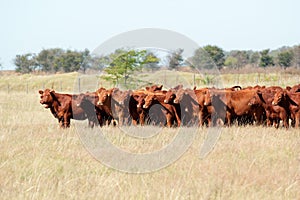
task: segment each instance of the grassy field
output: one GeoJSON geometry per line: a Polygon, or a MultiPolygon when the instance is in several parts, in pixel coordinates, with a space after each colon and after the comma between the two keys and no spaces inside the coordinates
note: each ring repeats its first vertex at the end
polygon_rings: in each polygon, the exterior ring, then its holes
{"type": "MultiPolygon", "coordinates": [[[[55,81],[54,76],[30,76],[26,77],[37,87],[29,89],[28,94],[24,93],[21,82],[27,80],[24,76],[17,76],[1,77],[1,85],[4,81],[13,80],[15,91],[7,92],[4,87],[0,94],[0,199],[161,199],[300,199],[300,131],[296,129],[280,129],[260,127],[234,127],[221,129],[222,133],[213,151],[203,159],[200,159],[200,149],[207,136],[208,128],[202,128],[197,130],[191,146],[179,159],[172,164],[160,170],[143,174],[136,174],[126,173],[107,167],[96,159],[88,152],[80,138],[84,132],[77,133],[80,127],[88,133],[87,122],[72,123],[71,128],[66,130],[58,129],[58,124],[49,111],[39,104],[39,97],[37,90],[46,79],[45,87],[51,86],[51,81],[55,81]]],[[[152,152],[160,149],[168,144],[173,140],[177,133],[176,129],[154,129],[160,132],[152,137],[142,139],[125,134],[118,128],[106,127],[101,130],[109,142],[129,152],[138,153],[152,152]]],[[[76,78],[76,74],[55,75],[64,81],[68,80],[71,85],[76,78]],[[63,78],[63,76],[75,78],[63,78]]],[[[296,78],[291,76],[288,80],[296,82],[296,78]]],[[[63,88],[64,91],[73,91],[67,88],[63,88]]],[[[93,129],[100,133],[101,129],[93,129]]],[[[123,162],[121,157],[119,162],[123,162]]]]}

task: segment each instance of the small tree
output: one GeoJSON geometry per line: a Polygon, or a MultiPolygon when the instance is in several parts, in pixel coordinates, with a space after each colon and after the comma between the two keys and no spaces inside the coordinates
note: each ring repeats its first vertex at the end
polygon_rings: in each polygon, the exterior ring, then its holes
{"type": "Polygon", "coordinates": [[[271,50],[267,49],[260,52],[260,56],[261,54],[259,66],[264,67],[270,66],[274,66],[274,64],[273,57],[269,55],[269,51],[271,50]]]}
{"type": "Polygon", "coordinates": [[[108,74],[102,77],[105,79],[111,81],[115,84],[117,84],[122,77],[124,79],[124,83],[126,86],[127,82],[127,81],[130,76],[134,71],[141,70],[144,64],[148,63],[153,62],[153,58],[148,56],[147,55],[147,51],[145,50],[133,50],[125,51],[127,50],[118,49],[117,51],[109,56],[112,61],[109,66],[105,68],[105,72],[108,74]]]}
{"type": "Polygon", "coordinates": [[[179,66],[182,65],[182,64],[184,60],[182,56],[182,54],[184,50],[182,49],[177,49],[177,50],[173,52],[167,57],[168,61],[169,65],[168,63],[170,69],[175,69],[179,66]]]}
{"type": "Polygon", "coordinates": [[[277,57],[278,61],[278,64],[285,69],[288,67],[290,67],[292,65],[293,57],[293,52],[291,51],[283,51],[285,52],[280,52],[277,57]]]}

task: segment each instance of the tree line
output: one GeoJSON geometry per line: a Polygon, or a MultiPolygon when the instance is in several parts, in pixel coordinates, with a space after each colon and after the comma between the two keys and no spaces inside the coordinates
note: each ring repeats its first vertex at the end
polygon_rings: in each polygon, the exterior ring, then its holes
{"type": "MultiPolygon", "coordinates": [[[[88,49],[82,51],[70,50],[66,50],[59,48],[54,48],[50,49],[44,49],[37,53],[29,53],[16,56],[13,61],[16,67],[15,70],[20,73],[29,73],[39,71],[48,73],[67,72],[80,71],[84,72],[89,69],[107,72],[107,77],[116,82],[122,77],[126,79],[133,71],[145,69],[154,70],[161,68],[161,59],[153,52],[146,50],[124,49],[118,49],[114,52],[108,55],[95,56],[90,53],[88,49]]],[[[170,53],[166,58],[164,65],[170,69],[176,69],[181,66],[189,66],[200,69],[211,69],[217,67],[218,69],[227,68],[239,69],[249,64],[255,67],[259,67],[280,66],[285,69],[292,66],[300,67],[300,45],[289,47],[284,47],[271,51],[267,49],[260,51],[233,50],[228,52],[217,46],[213,45],[207,45],[196,50],[191,58],[183,58],[182,54],[185,49],[177,49],[170,53]]]]}

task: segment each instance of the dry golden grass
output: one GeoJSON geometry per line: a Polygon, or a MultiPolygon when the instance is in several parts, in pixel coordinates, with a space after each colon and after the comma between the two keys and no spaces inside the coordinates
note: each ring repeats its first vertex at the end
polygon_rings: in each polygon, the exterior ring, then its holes
{"type": "MultiPolygon", "coordinates": [[[[300,131],[295,129],[279,129],[259,127],[234,127],[222,129],[222,134],[213,151],[203,159],[199,158],[200,148],[206,137],[207,129],[203,128],[198,130],[191,146],[183,156],[171,165],[154,172],[143,174],[133,174],[121,172],[107,167],[93,158],[83,146],[76,131],[74,124],[67,130],[59,129],[57,122],[48,110],[44,109],[39,103],[39,94],[12,93],[8,95],[3,91],[0,95],[0,195],[1,199],[142,199],[300,199],[300,131]]],[[[176,134],[176,129],[161,129],[160,133],[147,139],[134,138],[122,133],[118,128],[105,127],[103,131],[108,140],[120,148],[133,152],[149,152],[159,149],[170,142],[176,134]]],[[[87,121],[78,123],[78,126],[87,126],[87,121]]]]}

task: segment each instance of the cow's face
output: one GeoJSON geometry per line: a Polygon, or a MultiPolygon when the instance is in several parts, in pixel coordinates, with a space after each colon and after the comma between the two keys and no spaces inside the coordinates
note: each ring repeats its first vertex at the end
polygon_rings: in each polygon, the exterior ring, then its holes
{"type": "Polygon", "coordinates": [[[97,105],[101,105],[100,106],[104,105],[106,101],[109,101],[107,100],[111,97],[112,91],[113,90],[102,90],[101,92],[97,92],[98,100],[97,105]]]}
{"type": "Polygon", "coordinates": [[[168,104],[174,102],[172,103],[176,103],[174,101],[176,97],[176,94],[171,90],[169,90],[166,94],[164,101],[164,103],[168,104]]]}
{"type": "Polygon", "coordinates": [[[41,94],[40,99],[41,97],[40,103],[46,106],[45,107],[45,108],[49,108],[53,102],[53,98],[52,95],[54,94],[51,94],[55,92],[54,91],[49,89],[44,90],[46,91],[39,90],[39,94],[41,94]]]}
{"type": "Polygon", "coordinates": [[[138,94],[140,95],[135,95],[135,97],[134,97],[137,102],[137,108],[142,108],[145,103],[145,99],[146,95],[144,94],[138,94]]]}
{"type": "Polygon", "coordinates": [[[284,97],[284,93],[282,91],[278,91],[280,92],[275,93],[274,98],[272,102],[272,105],[275,106],[279,104],[283,99],[284,97]]]}
{"type": "Polygon", "coordinates": [[[204,105],[206,106],[210,106],[212,103],[212,99],[214,95],[215,94],[210,93],[212,92],[206,91],[204,94],[204,105]]]}
{"type": "Polygon", "coordinates": [[[82,105],[82,104],[85,99],[85,94],[82,93],[75,98],[77,99],[73,99],[77,107],[83,106],[82,105]]]}
{"type": "Polygon", "coordinates": [[[126,91],[114,90],[112,94],[112,98],[120,105],[125,105],[127,101],[128,103],[130,96],[130,95],[129,91],[126,91]]]}

